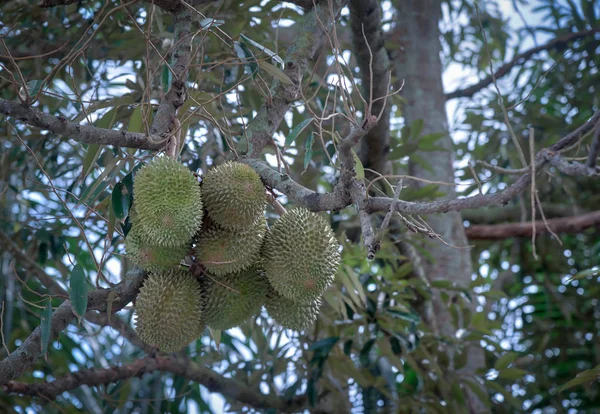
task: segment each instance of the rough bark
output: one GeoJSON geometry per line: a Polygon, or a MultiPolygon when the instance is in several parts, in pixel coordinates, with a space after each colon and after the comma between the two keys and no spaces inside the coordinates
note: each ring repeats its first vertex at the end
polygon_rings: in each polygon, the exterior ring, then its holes
{"type": "MultiPolygon", "coordinates": [[[[353,45],[360,71],[363,95],[368,102],[371,97],[375,100],[386,96],[389,92],[388,84],[390,65],[387,51],[384,46],[384,39],[381,27],[381,15],[380,0],[350,0],[351,25],[353,45]]],[[[389,130],[390,126],[390,107],[389,102],[384,109],[385,99],[380,99],[371,106],[371,113],[376,116],[383,110],[382,115],[379,121],[361,142],[359,154],[364,167],[369,168],[383,174],[387,174],[389,169],[387,158],[389,152],[390,142],[389,130]]]]}
{"type": "MultiPolygon", "coordinates": [[[[454,176],[454,158],[453,143],[449,134],[442,80],[442,66],[440,58],[441,45],[438,25],[441,17],[441,9],[440,0],[396,0],[396,12],[395,40],[401,47],[395,60],[396,78],[406,80],[402,95],[406,101],[402,111],[407,125],[411,125],[415,120],[424,119],[423,134],[443,132],[447,134],[437,143],[446,151],[426,152],[418,152],[414,154],[428,162],[428,165],[419,164],[414,157],[409,164],[409,170],[411,175],[430,180],[443,181],[452,181],[454,176]]],[[[460,286],[468,286],[473,272],[469,250],[458,249],[439,243],[427,243],[426,249],[432,257],[431,261],[421,260],[425,273],[429,280],[450,280],[460,286]]],[[[459,212],[449,212],[447,215],[427,216],[427,221],[435,231],[450,245],[463,247],[468,245],[459,212]]],[[[440,334],[455,339],[456,328],[453,323],[449,309],[437,293],[432,294],[433,315],[426,311],[425,319],[430,325],[439,327],[440,334]]],[[[468,353],[468,360],[461,374],[474,377],[476,370],[485,366],[483,349],[474,345],[468,353]]],[[[486,411],[485,405],[472,393],[468,393],[468,401],[471,412],[481,413],[486,411]]],[[[455,197],[454,187],[447,186],[440,190],[444,192],[444,198],[451,199],[455,197]]]]}

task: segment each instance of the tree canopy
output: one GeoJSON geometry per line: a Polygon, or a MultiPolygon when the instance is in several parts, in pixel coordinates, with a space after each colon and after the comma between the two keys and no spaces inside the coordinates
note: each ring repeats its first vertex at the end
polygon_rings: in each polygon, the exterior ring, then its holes
{"type": "MultiPolygon", "coordinates": [[[[600,407],[600,100],[600,2],[593,0],[293,0],[38,0],[7,0],[0,7],[0,412],[58,412],[299,412],[430,413],[596,412],[600,407]],[[323,295],[317,320],[303,331],[284,329],[263,309],[238,327],[224,331],[208,330],[180,352],[164,353],[141,341],[135,330],[134,307],[148,273],[133,265],[123,248],[131,217],[134,178],[140,168],[161,153],[176,157],[198,177],[231,159],[253,168],[267,189],[267,221],[271,227],[286,210],[297,205],[319,214],[333,229],[342,257],[333,284],[323,295]]],[[[195,266],[192,253],[182,265],[195,266]]]]}

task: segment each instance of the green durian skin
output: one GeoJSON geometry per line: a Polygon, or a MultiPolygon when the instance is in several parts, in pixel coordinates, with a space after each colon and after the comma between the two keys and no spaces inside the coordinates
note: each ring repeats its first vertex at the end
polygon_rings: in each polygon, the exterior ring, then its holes
{"type": "Polygon", "coordinates": [[[255,263],[259,258],[261,249],[267,229],[266,219],[264,217],[243,230],[234,230],[224,229],[217,225],[213,224],[206,229],[200,232],[195,250],[197,260],[204,266],[208,273],[219,276],[230,273],[235,273],[246,269],[255,263]]]}
{"type": "Polygon", "coordinates": [[[265,188],[259,176],[253,169],[246,165],[238,162],[226,162],[208,171],[203,179],[202,187],[204,204],[209,215],[220,227],[233,230],[242,230],[264,217],[266,202],[265,188]]]}
{"type": "Polygon", "coordinates": [[[322,217],[303,208],[292,208],[282,215],[272,227],[265,238],[262,254],[266,276],[277,293],[295,302],[309,303],[319,298],[334,280],[340,261],[339,247],[329,223],[322,217]]]}
{"type": "Polygon", "coordinates": [[[172,247],[160,246],[153,245],[144,241],[138,233],[137,226],[131,228],[125,240],[125,246],[127,255],[133,263],[148,272],[157,272],[166,271],[178,266],[189,250],[189,245],[184,245],[172,247]]]}
{"type": "Polygon", "coordinates": [[[203,206],[200,186],[194,174],[185,166],[171,157],[164,156],[155,158],[139,170],[134,179],[134,200],[136,213],[132,218],[133,225],[138,227],[138,233],[143,240],[154,245],[172,247],[188,244],[193,236],[201,226],[203,213],[203,206]]]}
{"type": "Polygon", "coordinates": [[[203,312],[204,319],[208,327],[217,330],[225,330],[239,325],[259,313],[266,300],[269,288],[269,284],[263,273],[256,265],[241,272],[219,276],[215,276],[206,274],[201,277],[201,284],[203,293],[206,298],[206,302],[203,312]]]}
{"type": "Polygon", "coordinates": [[[202,334],[204,327],[202,319],[203,297],[199,282],[189,271],[181,269],[176,269],[166,272],[150,273],[140,290],[135,304],[136,324],[135,329],[140,339],[148,345],[156,347],[165,352],[174,352],[178,351],[198,338],[202,334]]]}
{"type": "Polygon", "coordinates": [[[321,304],[321,297],[307,303],[300,303],[290,300],[285,297],[278,294],[271,289],[266,302],[265,307],[269,315],[272,319],[283,327],[291,330],[300,331],[304,330],[314,323],[319,315],[321,304]]]}

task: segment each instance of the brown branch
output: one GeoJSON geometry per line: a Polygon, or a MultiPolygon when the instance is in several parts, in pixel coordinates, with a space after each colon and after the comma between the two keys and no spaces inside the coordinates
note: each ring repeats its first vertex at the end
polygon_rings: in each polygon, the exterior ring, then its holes
{"type": "Polygon", "coordinates": [[[132,363],[105,369],[93,369],[74,372],[50,382],[33,384],[27,383],[10,382],[3,386],[6,392],[42,397],[46,400],[53,400],[63,392],[75,389],[83,385],[97,386],[141,376],[155,371],[168,372],[180,376],[203,385],[211,392],[218,392],[225,396],[257,408],[270,409],[286,412],[299,412],[307,405],[307,399],[305,395],[295,397],[289,400],[273,395],[266,395],[246,385],[235,380],[222,377],[211,370],[191,360],[172,356],[144,357],[132,363]]]}
{"type": "Polygon", "coordinates": [[[91,144],[112,145],[121,147],[138,148],[158,150],[164,145],[161,141],[161,137],[149,137],[145,134],[99,128],[88,125],[83,125],[69,121],[63,116],[53,116],[38,110],[34,108],[25,106],[19,103],[14,103],[0,98],[0,113],[18,120],[31,126],[50,131],[86,144],[91,144]]]}
{"type": "Polygon", "coordinates": [[[42,8],[49,8],[59,6],[65,6],[73,4],[78,2],[80,0],[39,0],[38,2],[38,6],[42,8]]]}
{"type": "Polygon", "coordinates": [[[574,41],[583,37],[592,36],[600,31],[600,29],[591,29],[574,33],[570,33],[556,38],[543,45],[537,46],[517,55],[510,61],[506,63],[499,68],[491,75],[485,77],[475,84],[462,89],[455,90],[446,94],[446,99],[451,99],[465,97],[472,97],[475,93],[492,84],[494,80],[504,76],[509,73],[516,66],[523,63],[533,55],[543,51],[562,48],[574,41]]]}
{"type": "Polygon", "coordinates": [[[68,297],[68,293],[49,275],[28,255],[15,243],[11,239],[7,234],[0,230],[0,246],[2,246],[4,251],[9,252],[24,269],[32,273],[52,294],[63,297],[68,297]]]}
{"type": "Polygon", "coordinates": [[[304,21],[300,24],[302,28],[296,40],[287,50],[284,73],[292,80],[292,84],[284,83],[275,79],[270,91],[270,95],[246,129],[245,134],[246,140],[242,140],[238,146],[238,152],[246,155],[250,158],[258,158],[261,154],[264,147],[272,144],[272,137],[294,101],[300,96],[301,81],[304,73],[318,48],[335,24],[336,18],[347,0],[327,0],[319,3],[305,15],[304,21]]]}
{"type": "MultiPolygon", "coordinates": [[[[145,272],[135,270],[128,273],[126,279],[111,289],[100,289],[89,293],[87,311],[107,312],[107,300],[110,292],[114,291],[116,296],[111,309],[111,313],[115,313],[120,310],[134,299],[145,277],[145,272]]],[[[13,379],[18,377],[35,362],[41,353],[41,331],[38,325],[21,346],[0,362],[0,386],[13,379]]],[[[53,313],[51,327],[51,340],[55,339],[61,331],[69,325],[75,317],[73,313],[70,301],[66,299],[53,313]]]]}
{"type": "Polygon", "coordinates": [[[370,112],[374,114],[382,113],[380,120],[369,132],[361,143],[360,156],[364,167],[372,169],[382,174],[387,174],[389,166],[387,160],[390,144],[390,113],[391,105],[387,104],[385,108],[386,100],[381,98],[389,94],[389,84],[386,80],[390,77],[390,63],[381,28],[381,6],[379,0],[350,0],[349,4],[350,8],[351,23],[353,46],[362,77],[363,93],[367,100],[372,97],[370,112]],[[372,86],[369,79],[373,79],[372,86]]]}
{"type": "MultiPolygon", "coordinates": [[[[522,215],[522,208],[518,205],[511,205],[504,207],[491,207],[483,209],[473,210],[465,210],[461,212],[463,220],[468,220],[471,225],[484,224],[498,224],[506,222],[511,222],[520,220],[522,215]]],[[[585,209],[575,205],[555,204],[543,204],[543,208],[545,215],[549,218],[557,218],[570,216],[574,214],[579,214],[586,213],[585,209]]]]}
{"type": "Polygon", "coordinates": [[[567,175],[576,176],[588,176],[588,177],[600,175],[600,166],[596,166],[592,168],[588,167],[587,164],[583,164],[578,162],[574,162],[566,160],[561,156],[557,152],[548,158],[551,165],[558,169],[561,172],[567,175]]]}
{"type": "Polygon", "coordinates": [[[558,233],[578,233],[587,228],[596,226],[600,226],[600,211],[595,211],[590,213],[569,217],[549,219],[545,222],[541,220],[534,222],[534,225],[530,222],[509,223],[492,225],[475,225],[465,228],[466,235],[471,240],[479,239],[484,240],[497,240],[515,237],[532,237],[534,227],[537,234],[551,231],[558,233]]]}
{"type": "Polygon", "coordinates": [[[150,132],[153,135],[163,135],[168,133],[172,129],[176,113],[178,108],[184,104],[186,99],[186,91],[185,82],[187,81],[192,51],[192,38],[191,31],[192,17],[190,11],[184,7],[177,11],[175,15],[174,30],[175,50],[173,54],[173,59],[172,70],[173,80],[169,90],[162,100],[158,108],[151,127],[150,132]]]}

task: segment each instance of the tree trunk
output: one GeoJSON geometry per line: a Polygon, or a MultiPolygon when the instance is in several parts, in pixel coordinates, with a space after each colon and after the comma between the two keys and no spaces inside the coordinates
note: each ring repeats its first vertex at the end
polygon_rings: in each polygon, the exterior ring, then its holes
{"type": "MultiPolygon", "coordinates": [[[[446,151],[425,152],[417,151],[409,164],[410,175],[430,180],[454,182],[454,156],[453,143],[449,133],[441,75],[442,71],[440,56],[441,49],[439,27],[441,12],[440,0],[396,0],[396,27],[393,34],[395,40],[400,47],[394,56],[395,74],[398,80],[406,82],[401,94],[407,102],[402,109],[406,124],[411,125],[415,120],[424,119],[423,135],[442,132],[447,134],[436,143],[446,151]],[[416,160],[425,160],[429,165],[422,165],[416,160]]],[[[446,214],[427,217],[427,221],[434,231],[441,236],[447,244],[461,248],[450,247],[436,240],[428,243],[426,247],[433,260],[422,259],[422,263],[426,277],[431,281],[440,280],[449,280],[461,286],[468,286],[471,280],[472,270],[470,251],[462,248],[467,245],[467,241],[459,212],[451,212],[446,214]]],[[[423,315],[430,326],[438,326],[440,334],[454,338],[458,327],[454,325],[448,307],[442,301],[437,290],[432,297],[433,305],[433,314],[423,315]]],[[[475,345],[468,353],[467,365],[461,370],[461,375],[474,376],[476,370],[485,366],[483,349],[475,345]]],[[[473,393],[468,393],[468,399],[471,412],[479,413],[488,411],[486,407],[473,393]]],[[[455,187],[443,186],[438,189],[444,193],[444,197],[455,198],[455,187]]],[[[409,185],[422,185],[410,181],[409,185]]],[[[452,376],[452,363],[448,374],[452,376]]]]}

